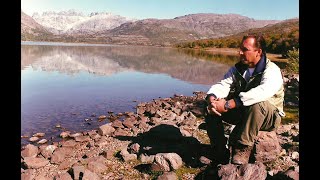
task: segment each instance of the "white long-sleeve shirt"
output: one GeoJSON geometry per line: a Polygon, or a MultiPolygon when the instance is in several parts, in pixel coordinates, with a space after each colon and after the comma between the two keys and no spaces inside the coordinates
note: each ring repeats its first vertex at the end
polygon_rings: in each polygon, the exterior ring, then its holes
{"type": "MultiPolygon", "coordinates": [[[[240,92],[239,97],[242,102],[244,106],[249,106],[256,103],[268,100],[278,93],[278,91],[282,89],[283,85],[283,81],[281,72],[279,67],[268,59],[266,59],[265,69],[262,73],[262,78],[260,83],[258,86],[253,88],[246,92],[240,92]]],[[[214,94],[218,98],[226,98],[229,93],[231,85],[235,80],[232,75],[238,71],[234,65],[229,70],[224,76],[222,80],[215,84],[208,90],[207,94],[214,94]]],[[[281,111],[284,108],[280,108],[281,111]]]]}

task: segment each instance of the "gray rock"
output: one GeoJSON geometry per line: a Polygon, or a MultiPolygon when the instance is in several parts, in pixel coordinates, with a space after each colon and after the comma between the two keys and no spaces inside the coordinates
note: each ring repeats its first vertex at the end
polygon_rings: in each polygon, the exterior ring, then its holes
{"type": "Polygon", "coordinates": [[[86,167],[77,165],[72,167],[74,178],[74,180],[79,180],[80,173],[84,173],[85,169],[85,168],[86,167]]]}
{"type": "Polygon", "coordinates": [[[129,128],[134,128],[134,125],[132,121],[128,119],[127,119],[123,121],[123,125],[129,128]]]}
{"type": "Polygon", "coordinates": [[[112,159],[114,157],[113,153],[114,155],[114,151],[108,150],[109,151],[105,151],[102,153],[103,157],[105,157],[107,159],[112,159]]]}
{"type": "Polygon", "coordinates": [[[106,135],[111,135],[115,130],[110,124],[106,124],[101,126],[100,126],[98,130],[99,135],[103,136],[106,135]]]}
{"type": "Polygon", "coordinates": [[[116,119],[118,120],[114,120],[111,125],[112,127],[117,128],[124,128],[123,124],[120,120],[116,119]]]}
{"type": "Polygon", "coordinates": [[[31,142],[34,142],[39,140],[39,137],[33,137],[29,138],[30,143],[31,142]]]}
{"type": "Polygon", "coordinates": [[[91,170],[86,169],[84,172],[84,174],[82,180],[100,180],[100,178],[96,173],[89,171],[91,170]]]}
{"type": "Polygon", "coordinates": [[[237,178],[238,174],[237,166],[233,164],[226,164],[228,165],[223,165],[219,167],[218,174],[219,178],[222,180],[235,180],[237,178]]]}
{"type": "Polygon", "coordinates": [[[26,145],[24,148],[25,149],[21,151],[21,157],[25,158],[26,157],[36,157],[38,153],[39,152],[38,147],[35,146],[31,144],[26,145]]]}
{"type": "Polygon", "coordinates": [[[91,130],[93,131],[89,131],[88,134],[90,137],[90,138],[94,140],[100,138],[101,137],[97,132],[96,130],[91,130]]]}
{"type": "Polygon", "coordinates": [[[60,164],[65,158],[65,157],[69,155],[69,157],[72,150],[71,148],[62,147],[57,149],[56,149],[52,155],[51,158],[50,162],[54,164],[60,164]]]}
{"type": "Polygon", "coordinates": [[[107,170],[107,168],[104,164],[100,162],[96,162],[92,161],[93,162],[89,162],[87,168],[91,171],[99,174],[107,170]]]}
{"type": "Polygon", "coordinates": [[[60,132],[60,137],[65,138],[69,137],[70,135],[70,131],[66,131],[61,133],[60,132]]]}
{"type": "Polygon", "coordinates": [[[63,172],[63,173],[56,175],[54,179],[57,180],[72,180],[72,178],[70,174],[66,172],[63,172]]]}
{"type": "Polygon", "coordinates": [[[48,164],[49,162],[50,161],[44,158],[32,157],[26,157],[25,159],[24,157],[24,162],[27,168],[32,168],[34,169],[42,167],[48,164]]]}
{"type": "Polygon", "coordinates": [[[179,169],[182,165],[183,164],[182,159],[178,154],[174,153],[158,153],[157,155],[156,153],[155,159],[153,165],[154,163],[156,169],[159,168],[160,170],[167,171],[179,169]]]}
{"type": "Polygon", "coordinates": [[[163,155],[161,155],[157,154],[155,157],[154,161],[151,166],[151,169],[154,171],[170,171],[170,167],[168,162],[166,160],[163,155]]]}
{"type": "Polygon", "coordinates": [[[34,176],[35,170],[33,169],[28,169],[24,171],[25,172],[21,174],[21,180],[33,180],[35,176],[35,174],[34,176]]]}
{"type": "Polygon", "coordinates": [[[91,140],[89,136],[81,136],[83,135],[75,137],[75,141],[78,142],[86,142],[91,140]]]}
{"type": "Polygon", "coordinates": [[[140,145],[137,143],[135,143],[129,146],[129,152],[132,153],[137,154],[138,153],[140,149],[140,145]]]}
{"type": "Polygon", "coordinates": [[[69,140],[62,142],[62,147],[73,147],[77,144],[75,140],[71,139],[72,140],[69,140]]]}
{"type": "Polygon", "coordinates": [[[141,154],[139,157],[140,161],[143,163],[152,163],[154,161],[155,155],[152,155],[148,156],[144,154],[141,154]]]}
{"type": "Polygon", "coordinates": [[[182,128],[184,127],[181,127],[179,128],[182,135],[182,136],[187,137],[191,137],[192,135],[190,132],[184,129],[182,128]]]}
{"type": "Polygon", "coordinates": [[[265,131],[259,131],[258,134],[257,138],[255,142],[255,150],[254,154],[256,161],[264,162],[268,162],[273,161],[277,158],[281,151],[281,147],[276,134],[274,131],[269,132],[265,131]]]}
{"type": "Polygon", "coordinates": [[[294,180],[299,180],[299,173],[297,171],[291,170],[287,170],[284,174],[288,177],[294,180]]]}
{"type": "Polygon", "coordinates": [[[126,162],[130,161],[135,160],[137,159],[137,155],[135,154],[124,154],[126,155],[122,155],[123,160],[126,162]]]}
{"type": "Polygon", "coordinates": [[[265,180],[267,176],[267,173],[266,168],[264,164],[260,162],[256,162],[255,164],[245,164],[240,166],[239,171],[239,175],[241,175],[243,179],[248,180],[265,180]]]}
{"type": "Polygon", "coordinates": [[[48,140],[46,139],[42,139],[36,143],[40,144],[44,144],[48,142],[48,140]]]}
{"type": "Polygon", "coordinates": [[[32,136],[34,137],[42,137],[46,134],[44,133],[37,133],[32,136]]]}
{"type": "Polygon", "coordinates": [[[21,176],[21,180],[33,180],[35,176],[32,174],[26,173],[22,173],[21,176]]]}
{"type": "Polygon", "coordinates": [[[119,128],[118,129],[117,128],[113,134],[114,137],[119,136],[131,136],[131,132],[127,129],[123,129],[119,128]]]}
{"type": "Polygon", "coordinates": [[[257,162],[254,164],[247,164],[241,165],[238,169],[237,165],[231,164],[224,165],[220,166],[218,171],[218,175],[221,180],[234,180],[238,179],[249,180],[265,180],[267,176],[267,173],[266,168],[261,162],[257,162]]]}
{"type": "Polygon", "coordinates": [[[77,162],[77,160],[71,160],[69,159],[64,161],[58,166],[59,171],[60,170],[69,169],[71,167],[73,167],[71,166],[77,162]]]}
{"type": "Polygon", "coordinates": [[[75,133],[68,136],[75,138],[79,136],[82,136],[84,134],[82,133],[75,133]]]}
{"type": "Polygon", "coordinates": [[[106,162],[106,158],[105,158],[102,156],[97,156],[95,157],[87,158],[82,160],[81,163],[84,165],[86,165],[90,163],[91,162],[98,162],[102,164],[104,164],[106,162]]]}
{"type": "Polygon", "coordinates": [[[43,174],[40,174],[33,179],[35,180],[51,180],[54,178],[50,177],[49,177],[43,174]]]}
{"type": "Polygon", "coordinates": [[[56,148],[57,150],[57,146],[53,145],[42,145],[44,146],[40,146],[40,149],[41,153],[45,158],[49,159],[55,150],[56,148]]]}
{"type": "Polygon", "coordinates": [[[178,176],[173,172],[165,172],[156,179],[158,180],[178,180],[178,176]]]}
{"type": "Polygon", "coordinates": [[[200,162],[204,164],[209,165],[211,162],[211,160],[204,156],[201,156],[199,159],[200,162]]]}
{"type": "Polygon", "coordinates": [[[95,146],[103,147],[109,145],[110,142],[108,141],[106,136],[101,136],[101,138],[100,138],[95,142],[95,146]]]}

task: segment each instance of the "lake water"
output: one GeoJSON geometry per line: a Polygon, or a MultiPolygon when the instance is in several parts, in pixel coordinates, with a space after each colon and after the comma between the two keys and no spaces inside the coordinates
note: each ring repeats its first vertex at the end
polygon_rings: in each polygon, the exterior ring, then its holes
{"type": "MultiPolygon", "coordinates": [[[[133,111],[138,103],[151,101],[158,98],[171,97],[175,94],[190,95],[195,91],[207,91],[210,85],[218,81],[229,68],[230,64],[212,60],[207,60],[170,48],[127,46],[113,46],[81,45],[57,43],[42,43],[24,42],[21,47],[21,135],[31,136],[35,133],[40,132],[46,133],[45,139],[59,140],[58,135],[63,131],[68,130],[74,133],[94,129],[108,122],[108,120],[100,122],[96,118],[101,115],[108,115],[108,110],[115,113],[133,111]],[[86,117],[93,119],[89,123],[85,122],[86,117]],[[59,124],[62,128],[55,128],[59,124]],[[93,113],[97,117],[92,117],[93,113]]],[[[28,138],[21,138],[21,145],[28,143],[28,138]]]]}

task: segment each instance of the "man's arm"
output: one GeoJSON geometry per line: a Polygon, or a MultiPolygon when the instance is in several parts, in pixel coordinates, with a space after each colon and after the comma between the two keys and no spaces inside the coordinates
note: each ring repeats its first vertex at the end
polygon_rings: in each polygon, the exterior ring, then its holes
{"type": "Polygon", "coordinates": [[[222,99],[217,100],[213,103],[215,104],[215,109],[217,112],[221,114],[226,112],[230,110],[231,109],[241,106],[242,104],[241,100],[238,98],[233,98],[235,99],[231,99],[227,101],[228,100],[222,99]]]}
{"type": "Polygon", "coordinates": [[[248,106],[256,103],[264,101],[276,94],[283,84],[283,81],[281,72],[279,67],[274,64],[270,64],[270,67],[266,68],[266,69],[263,74],[261,82],[257,87],[253,88],[246,92],[240,92],[239,97],[244,106],[248,106]]]}
{"type": "Polygon", "coordinates": [[[221,109],[218,110],[217,108],[221,108],[220,102],[222,98],[228,97],[227,96],[230,90],[230,87],[233,82],[233,72],[235,71],[235,67],[231,67],[228,71],[224,76],[222,80],[221,80],[217,83],[211,86],[211,87],[207,93],[206,100],[208,105],[207,107],[208,113],[213,114],[217,114],[215,115],[221,116],[221,112],[222,113],[221,109]]]}
{"type": "Polygon", "coordinates": [[[229,93],[231,84],[233,83],[233,72],[236,70],[235,67],[233,67],[228,70],[228,71],[224,76],[222,80],[221,80],[217,83],[211,86],[207,93],[208,96],[213,95],[216,97],[214,98],[226,98],[229,93]]]}

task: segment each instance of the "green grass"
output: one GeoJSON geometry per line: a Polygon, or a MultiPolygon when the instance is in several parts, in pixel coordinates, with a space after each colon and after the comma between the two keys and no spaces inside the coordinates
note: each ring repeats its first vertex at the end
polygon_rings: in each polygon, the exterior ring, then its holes
{"type": "Polygon", "coordinates": [[[298,123],[299,121],[299,107],[286,106],[284,107],[284,111],[286,115],[286,116],[282,118],[282,124],[294,123],[298,123]]]}
{"type": "Polygon", "coordinates": [[[150,175],[150,179],[152,180],[156,180],[158,177],[159,176],[163,174],[165,172],[159,171],[148,171],[150,172],[146,173],[150,175]]]}
{"type": "Polygon", "coordinates": [[[200,169],[198,168],[188,168],[184,166],[176,170],[175,171],[175,172],[179,179],[182,179],[183,175],[188,173],[192,174],[196,174],[200,173],[200,169]]]}

